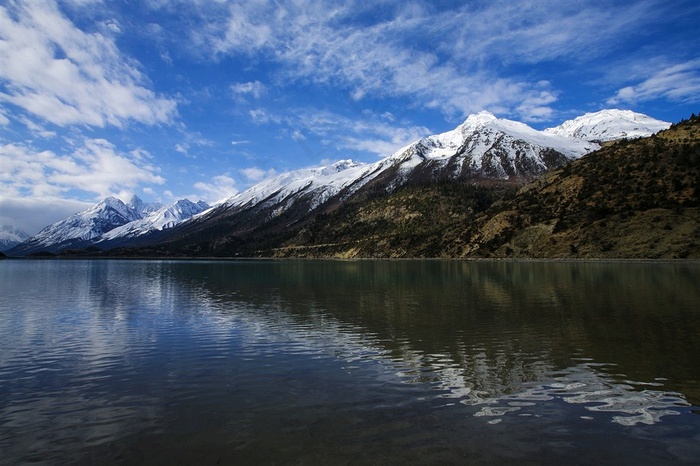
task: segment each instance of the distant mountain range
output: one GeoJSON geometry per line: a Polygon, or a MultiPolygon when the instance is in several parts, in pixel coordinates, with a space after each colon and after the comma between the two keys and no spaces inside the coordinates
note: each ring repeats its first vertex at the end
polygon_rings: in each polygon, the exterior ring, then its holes
{"type": "MultiPolygon", "coordinates": [[[[345,160],[323,167],[292,171],[262,182],[214,207],[183,200],[171,206],[147,204],[135,197],[128,205],[111,197],[90,209],[48,227],[38,234],[9,251],[7,255],[23,255],[45,251],[54,253],[89,247],[112,250],[111,254],[220,256],[295,255],[289,247],[294,243],[307,253],[303,248],[336,243],[344,236],[360,237],[364,228],[371,232],[384,221],[386,228],[398,227],[395,220],[412,214],[404,206],[391,213],[378,215],[370,210],[375,203],[400,198],[416,188],[434,190],[437,212],[445,207],[438,191],[443,190],[470,196],[470,201],[454,201],[468,212],[481,212],[503,196],[512,196],[517,188],[600,148],[600,144],[622,138],[648,136],[669,127],[668,123],[628,111],[606,110],[584,115],[554,128],[538,131],[522,123],[498,118],[486,111],[473,115],[452,131],[424,138],[375,163],[367,164],[345,160]],[[346,224],[344,234],[323,229],[321,225],[329,218],[357,208],[364,216],[382,218],[375,226],[368,226],[361,218],[354,224],[346,224]]],[[[447,209],[452,218],[466,220],[464,212],[447,209]]],[[[405,255],[412,254],[409,246],[405,255]]],[[[380,250],[371,255],[382,255],[380,250]]]]}
{"type": "Polygon", "coordinates": [[[202,202],[196,204],[186,200],[181,200],[171,206],[164,206],[158,203],[145,203],[135,195],[127,205],[117,198],[109,197],[84,212],[77,213],[45,228],[36,235],[24,241],[7,251],[10,256],[27,255],[40,252],[57,253],[71,249],[79,249],[99,245],[121,244],[153,231],[160,231],[173,226],[210,207],[202,202]]]}
{"type": "Polygon", "coordinates": [[[0,227],[0,251],[2,252],[7,251],[26,240],[29,239],[30,236],[22,230],[18,228],[11,225],[4,225],[0,227]]]}

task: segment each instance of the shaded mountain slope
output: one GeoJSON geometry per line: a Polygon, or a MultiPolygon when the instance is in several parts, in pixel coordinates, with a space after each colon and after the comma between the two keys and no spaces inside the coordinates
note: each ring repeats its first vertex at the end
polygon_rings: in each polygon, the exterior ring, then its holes
{"type": "Polygon", "coordinates": [[[445,244],[444,254],[452,256],[481,257],[551,257],[644,258],[700,258],[700,205],[698,187],[700,183],[700,118],[694,117],[650,138],[619,142],[588,155],[523,187],[512,200],[495,204],[466,231],[447,231],[446,237],[460,238],[464,244],[445,244]]]}
{"type": "Polygon", "coordinates": [[[636,258],[700,258],[700,207],[698,188],[700,181],[700,118],[695,117],[649,138],[617,142],[550,173],[516,191],[517,186],[494,182],[489,184],[448,182],[412,186],[383,197],[352,203],[327,216],[321,216],[278,248],[259,252],[264,255],[293,257],[449,257],[636,258]]]}

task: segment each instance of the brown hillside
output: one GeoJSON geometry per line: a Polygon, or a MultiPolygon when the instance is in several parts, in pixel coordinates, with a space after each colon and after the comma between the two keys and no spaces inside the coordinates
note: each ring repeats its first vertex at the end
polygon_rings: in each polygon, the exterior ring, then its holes
{"type": "Polygon", "coordinates": [[[677,258],[700,258],[700,209],[698,187],[700,180],[700,118],[694,117],[652,137],[631,141],[617,142],[553,172],[522,188],[512,200],[496,204],[477,219],[474,225],[463,232],[451,230],[445,236],[461,238],[461,244],[445,245],[445,253],[450,256],[471,257],[677,258]]]}

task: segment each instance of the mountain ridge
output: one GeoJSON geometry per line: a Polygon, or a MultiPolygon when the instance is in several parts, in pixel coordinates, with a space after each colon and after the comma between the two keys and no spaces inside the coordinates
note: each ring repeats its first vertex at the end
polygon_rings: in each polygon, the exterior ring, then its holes
{"type": "Polygon", "coordinates": [[[115,197],[109,196],[85,211],[74,214],[41,230],[37,235],[28,238],[6,251],[9,256],[28,255],[41,252],[56,253],[71,249],[79,249],[97,245],[120,244],[120,237],[132,238],[147,234],[150,230],[170,227],[208,208],[207,203],[195,204],[188,200],[181,200],[170,206],[164,206],[159,203],[145,203],[135,195],[127,204],[115,197]],[[189,215],[178,218],[177,210],[185,206],[189,215]]]}
{"type": "Polygon", "coordinates": [[[648,138],[620,141],[580,158],[521,187],[505,187],[451,184],[441,187],[434,184],[406,189],[373,202],[352,206],[317,220],[277,247],[259,253],[264,256],[285,257],[396,257],[593,259],[700,259],[700,117],[694,117],[648,138]]]}
{"type": "MultiPolygon", "coordinates": [[[[463,183],[473,187],[465,190],[438,189],[432,191],[462,195],[464,191],[475,197],[474,202],[453,199],[475,212],[482,212],[488,203],[496,202],[499,196],[510,195],[526,183],[600,148],[598,143],[587,140],[601,135],[629,134],[628,121],[635,118],[635,131],[651,135],[654,128],[670,125],[633,112],[605,110],[594,114],[587,114],[544,131],[538,131],[522,123],[498,118],[487,111],[472,115],[453,130],[420,139],[374,163],[361,163],[350,160],[341,160],[327,166],[296,170],[263,181],[213,207],[199,210],[188,201],[188,217],[171,223],[166,219],[169,207],[145,203],[137,197],[119,207],[134,213],[137,218],[112,225],[105,231],[58,245],[42,244],[49,252],[90,245],[105,248],[159,245],[161,251],[175,251],[187,255],[254,255],[284,243],[316,223],[317,218],[326,216],[346,206],[357,206],[408,187],[445,183],[463,183]],[[580,137],[558,134],[567,131],[580,137]],[[643,124],[655,121],[644,130],[643,124]],[[162,215],[158,220],[149,215],[162,215]]],[[[459,212],[451,212],[458,217],[464,217],[459,212]]],[[[22,252],[21,248],[10,253],[22,252]]]]}
{"type": "Polygon", "coordinates": [[[8,251],[17,245],[30,238],[28,234],[22,230],[12,225],[2,225],[0,228],[0,252],[8,251]]]}

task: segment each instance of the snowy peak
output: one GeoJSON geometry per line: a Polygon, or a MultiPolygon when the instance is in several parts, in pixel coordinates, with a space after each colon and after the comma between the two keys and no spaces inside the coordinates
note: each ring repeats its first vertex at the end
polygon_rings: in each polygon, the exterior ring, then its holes
{"type": "MultiPolygon", "coordinates": [[[[445,175],[450,178],[495,178],[499,179],[520,178],[531,178],[599,148],[597,144],[582,140],[538,131],[525,124],[510,120],[497,118],[489,112],[481,112],[467,118],[465,122],[453,130],[440,134],[424,138],[394,154],[390,158],[401,164],[401,170],[406,174],[430,163],[433,174],[441,170],[446,171],[445,175]]],[[[423,177],[435,178],[423,170],[423,177]]]]}
{"type": "Polygon", "coordinates": [[[194,203],[186,199],[180,200],[168,207],[158,203],[147,203],[135,196],[127,204],[114,197],[109,197],[83,212],[78,213],[45,228],[38,234],[13,248],[12,254],[19,255],[45,250],[51,252],[57,252],[69,248],[81,248],[107,240],[113,240],[119,238],[128,239],[143,235],[152,231],[170,228],[209,208],[207,204],[201,201],[194,203]]]}
{"type": "Polygon", "coordinates": [[[81,247],[92,242],[101,235],[115,228],[140,218],[140,214],[115,197],[109,197],[87,210],[70,216],[45,228],[35,236],[27,240],[11,250],[10,253],[20,255],[45,250],[51,252],[56,252],[69,247],[81,247]]]}
{"type": "Polygon", "coordinates": [[[141,200],[138,196],[134,195],[131,199],[127,204],[130,208],[139,213],[142,217],[150,214],[164,207],[162,203],[147,203],[141,200]]]}
{"type": "Polygon", "coordinates": [[[545,129],[546,133],[598,142],[602,142],[625,138],[647,137],[658,132],[669,128],[671,124],[645,115],[627,110],[608,109],[593,113],[587,113],[572,120],[567,121],[556,127],[545,129]]]}
{"type": "Polygon", "coordinates": [[[98,244],[105,241],[124,240],[135,238],[157,230],[161,231],[165,229],[170,228],[200,213],[209,208],[209,205],[201,201],[194,203],[187,199],[182,199],[170,206],[164,206],[144,217],[113,229],[105,233],[97,240],[98,244]]]}
{"type": "Polygon", "coordinates": [[[29,238],[29,235],[22,230],[18,228],[11,225],[2,225],[0,228],[0,251],[4,252],[9,250],[21,243],[29,238]]]}
{"type": "Polygon", "coordinates": [[[471,132],[477,129],[495,121],[499,119],[495,115],[487,111],[482,111],[478,113],[470,115],[458,128],[461,132],[466,133],[471,132]]]}

